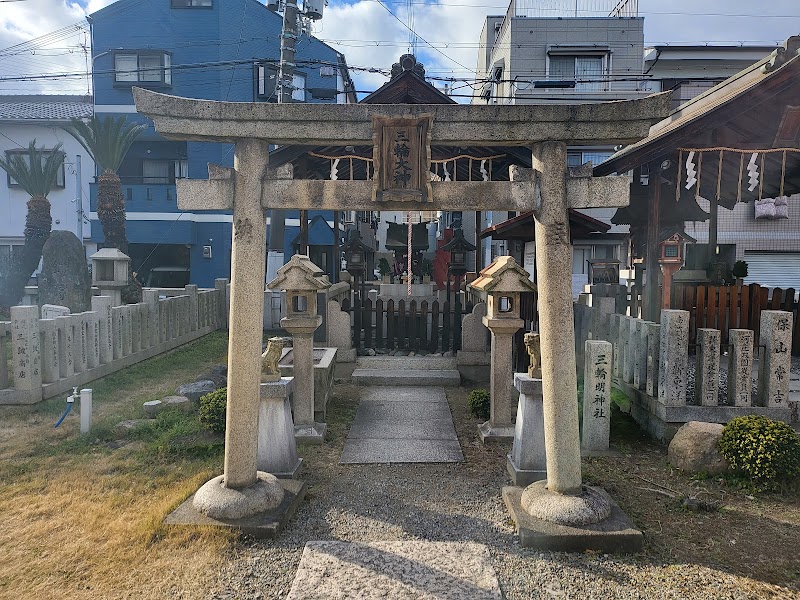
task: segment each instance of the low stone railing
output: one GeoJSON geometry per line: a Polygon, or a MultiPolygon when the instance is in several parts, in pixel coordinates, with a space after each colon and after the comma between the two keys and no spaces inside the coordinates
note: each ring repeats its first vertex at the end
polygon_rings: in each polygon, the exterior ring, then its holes
{"type": "Polygon", "coordinates": [[[599,306],[590,307],[581,303],[575,304],[576,349],[581,350],[586,339],[604,339],[613,345],[615,385],[627,394],[631,401],[631,414],[651,435],[663,441],[669,440],[681,425],[691,420],[726,423],[737,416],[759,414],[790,422],[798,420],[797,401],[790,398],[790,379],[793,314],[785,311],[761,311],[759,340],[756,345],[754,331],[745,329],[729,329],[728,355],[720,357],[720,330],[707,328],[699,328],[693,371],[690,365],[688,337],[690,314],[681,310],[662,310],[660,324],[613,313],[613,299],[595,298],[599,306]],[[728,376],[722,381],[726,392],[720,395],[721,358],[728,376]],[[755,390],[753,394],[754,367],[757,363],[755,390]]]}
{"type": "Polygon", "coordinates": [[[67,391],[118,370],[175,348],[216,330],[228,327],[227,279],[217,279],[214,289],[199,289],[194,285],[186,285],[181,294],[160,299],[158,289],[144,289],[142,303],[111,307],[111,298],[107,296],[92,296],[92,310],[48,319],[39,319],[39,306],[16,306],[11,308],[11,322],[0,322],[0,357],[5,358],[9,344],[11,350],[13,381],[9,378],[5,359],[0,361],[0,404],[32,404],[67,391]]]}

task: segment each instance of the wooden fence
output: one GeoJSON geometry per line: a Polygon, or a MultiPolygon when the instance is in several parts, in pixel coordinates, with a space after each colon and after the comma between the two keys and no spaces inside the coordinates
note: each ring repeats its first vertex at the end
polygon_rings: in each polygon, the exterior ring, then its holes
{"type": "Polygon", "coordinates": [[[374,302],[368,298],[361,302],[357,295],[352,305],[347,297],[341,302],[342,310],[352,315],[353,329],[353,346],[358,349],[377,348],[390,350],[403,349],[413,351],[441,352],[456,351],[461,348],[461,327],[463,316],[470,313],[473,307],[471,301],[464,305],[459,302],[446,301],[440,305],[438,299],[431,302],[399,299],[399,301],[378,299],[374,302]]]}
{"type": "Polygon", "coordinates": [[[795,289],[767,288],[757,284],[738,286],[714,286],[706,284],[674,284],[671,293],[671,308],[685,310],[690,312],[689,346],[696,345],[697,328],[714,328],[721,330],[722,346],[728,345],[728,329],[738,328],[751,329],[755,332],[755,340],[759,340],[760,316],[762,310],[783,310],[794,313],[792,354],[800,356],[800,321],[795,289]]]}

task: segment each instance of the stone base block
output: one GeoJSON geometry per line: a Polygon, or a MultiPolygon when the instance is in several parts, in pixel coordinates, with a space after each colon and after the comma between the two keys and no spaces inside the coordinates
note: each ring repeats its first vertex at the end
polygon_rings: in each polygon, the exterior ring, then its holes
{"type": "Polygon", "coordinates": [[[350,348],[346,349],[342,348],[337,348],[337,363],[356,363],[357,350],[354,348],[350,348]]]}
{"type": "Polygon", "coordinates": [[[290,470],[279,472],[271,472],[271,474],[280,479],[296,479],[301,469],[303,458],[298,458],[296,463],[294,467],[290,470]]]}
{"type": "Polygon", "coordinates": [[[528,470],[519,468],[514,462],[512,455],[508,453],[507,458],[507,469],[512,481],[514,485],[524,488],[534,482],[548,479],[546,470],[528,470]]]}
{"type": "Polygon", "coordinates": [[[479,433],[482,443],[493,442],[513,442],[515,431],[515,429],[513,425],[502,427],[491,425],[488,421],[478,426],[479,433]]]}
{"type": "Polygon", "coordinates": [[[212,526],[232,529],[257,538],[273,539],[281,532],[299,507],[306,494],[307,486],[305,482],[289,479],[280,479],[279,483],[284,490],[284,496],[280,505],[273,510],[246,518],[234,520],[224,519],[214,519],[196,510],[193,505],[194,493],[165,518],[164,524],[172,526],[212,526]]]}
{"type": "Polygon", "coordinates": [[[323,444],[327,429],[327,423],[314,423],[313,427],[309,427],[308,425],[294,425],[296,443],[314,444],[319,445],[323,444]]]}
{"type": "Polygon", "coordinates": [[[502,496],[507,509],[517,528],[521,546],[542,550],[568,552],[583,552],[587,550],[614,553],[632,553],[640,551],[643,545],[643,537],[642,532],[634,528],[633,523],[613,501],[610,517],[596,524],[576,526],[561,525],[532,517],[521,507],[521,498],[524,488],[507,486],[502,488],[502,496]]]}

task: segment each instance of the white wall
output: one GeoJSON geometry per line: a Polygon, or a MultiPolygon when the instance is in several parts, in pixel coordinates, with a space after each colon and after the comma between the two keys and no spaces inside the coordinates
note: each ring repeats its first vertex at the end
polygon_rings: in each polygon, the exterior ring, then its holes
{"type": "MultiPolygon", "coordinates": [[[[59,142],[63,143],[63,150],[66,154],[65,161],[65,188],[54,188],[48,196],[52,206],[53,229],[67,230],[77,233],[78,228],[76,206],[74,201],[77,196],[75,168],[76,155],[81,154],[82,170],[82,196],[84,213],[89,213],[89,185],[94,175],[94,163],[77,141],[56,125],[0,123],[0,154],[13,149],[26,148],[32,139],[36,139],[37,147],[51,149],[59,142]]],[[[23,190],[16,188],[8,189],[6,173],[0,170],[0,244],[21,243],[23,239],[28,196],[23,190]]],[[[88,243],[90,228],[88,223],[84,223],[83,230],[84,244],[88,243]]]]}

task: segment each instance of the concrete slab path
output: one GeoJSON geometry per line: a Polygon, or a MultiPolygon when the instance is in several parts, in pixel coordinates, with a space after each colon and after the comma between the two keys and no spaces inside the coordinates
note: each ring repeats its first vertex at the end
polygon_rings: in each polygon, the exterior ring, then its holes
{"type": "Polygon", "coordinates": [[[417,463],[463,462],[463,458],[444,389],[440,387],[367,387],[360,390],[361,399],[340,459],[340,464],[417,463]]]}
{"type": "Polygon", "coordinates": [[[390,542],[352,543],[333,541],[311,541],[306,544],[294,581],[287,600],[322,600],[350,598],[364,600],[404,599],[409,600],[501,600],[501,593],[497,576],[491,564],[489,550],[485,545],[469,542],[394,541],[390,542]]]}

